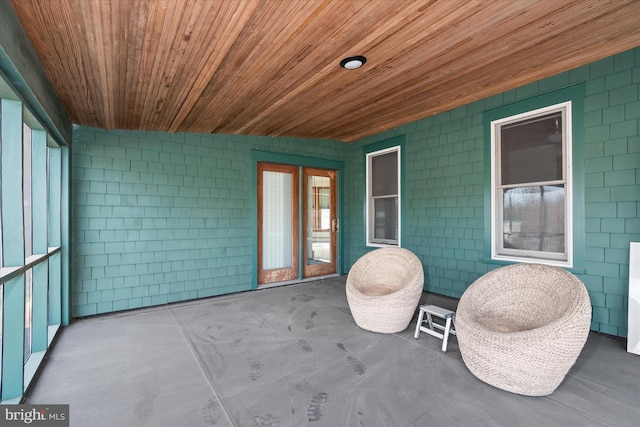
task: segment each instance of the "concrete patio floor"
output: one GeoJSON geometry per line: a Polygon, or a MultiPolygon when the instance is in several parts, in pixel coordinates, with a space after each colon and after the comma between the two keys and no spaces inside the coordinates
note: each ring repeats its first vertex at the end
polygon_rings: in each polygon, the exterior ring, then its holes
{"type": "MultiPolygon", "coordinates": [[[[160,426],[378,426],[634,426],[640,425],[640,357],[625,352],[625,341],[592,332],[577,362],[559,388],[548,397],[526,397],[499,390],[476,379],[464,366],[455,338],[451,338],[447,354],[440,351],[440,340],[422,333],[418,340],[413,339],[414,321],[405,332],[391,335],[376,334],[357,328],[350,314],[344,291],[345,277],[335,278],[78,320],[62,331],[38,379],[28,394],[27,403],[42,404],[69,403],[71,427],[160,426]]],[[[422,303],[428,302],[455,309],[456,300],[423,293],[422,303]]]]}

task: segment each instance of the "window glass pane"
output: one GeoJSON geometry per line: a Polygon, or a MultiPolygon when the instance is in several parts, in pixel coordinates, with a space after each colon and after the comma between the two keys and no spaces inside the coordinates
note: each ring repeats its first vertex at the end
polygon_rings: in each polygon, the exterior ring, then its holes
{"type": "Polygon", "coordinates": [[[23,194],[24,216],[24,233],[25,257],[32,256],[32,250],[32,186],[32,158],[31,154],[32,150],[31,133],[31,129],[25,124],[23,127],[23,194]]]}
{"type": "Polygon", "coordinates": [[[565,186],[535,186],[509,189],[504,192],[503,197],[504,212],[503,217],[503,248],[560,253],[565,253],[565,186]]]}
{"type": "MultiPolygon", "coordinates": [[[[0,215],[0,269],[3,265],[3,239],[2,241],[3,230],[2,215],[0,215]]],[[[1,166],[2,154],[2,141],[0,137],[0,164],[1,166]]],[[[0,106],[0,122],[1,124],[2,113],[2,109],[0,106]]],[[[2,191],[0,187],[0,202],[2,199],[2,191]]],[[[1,361],[1,354],[0,356],[0,363],[1,361]]],[[[1,173],[1,169],[0,167],[0,171],[1,173]]],[[[1,323],[1,319],[0,317],[0,321],[1,323]]],[[[0,329],[0,333],[1,335],[1,331],[0,329]]],[[[0,351],[1,353],[1,348],[0,351]]],[[[1,362],[0,365],[1,367],[1,362]]],[[[1,386],[1,382],[0,385],[1,386]]],[[[1,391],[1,387],[0,388],[1,391]]]]}
{"type": "Polygon", "coordinates": [[[2,385],[1,381],[2,377],[2,357],[4,344],[3,337],[3,303],[4,305],[3,299],[4,285],[0,285],[0,393],[2,389],[1,385],[2,385]]]}
{"type": "MultiPolygon", "coordinates": [[[[46,179],[47,183],[46,188],[46,224],[49,225],[50,223],[50,194],[51,186],[50,182],[51,178],[50,163],[50,157],[51,159],[50,150],[51,150],[48,145],[46,148],[46,179]]],[[[51,246],[51,239],[49,226],[47,226],[47,246],[51,246]]]]}
{"type": "Polygon", "coordinates": [[[311,175],[307,179],[307,186],[310,190],[307,195],[308,216],[307,223],[310,228],[306,233],[310,233],[316,230],[330,230],[330,187],[329,189],[330,180],[328,177],[311,175]]]}
{"type": "Polygon", "coordinates": [[[378,240],[391,241],[398,241],[398,197],[391,197],[389,198],[381,198],[373,200],[374,208],[374,229],[373,231],[374,241],[378,240]]]}
{"type": "Polygon", "coordinates": [[[32,321],[33,315],[32,308],[33,296],[32,289],[33,291],[32,281],[32,269],[30,269],[25,272],[25,315],[24,338],[24,363],[26,363],[32,352],[32,321]]]}
{"type": "Polygon", "coordinates": [[[307,254],[307,265],[323,263],[331,263],[332,257],[331,232],[331,218],[330,191],[331,179],[327,176],[308,175],[306,184],[307,192],[307,205],[306,212],[307,218],[306,222],[307,226],[306,234],[307,254]]]}
{"type": "Polygon", "coordinates": [[[500,159],[501,185],[507,185],[521,183],[563,180],[562,119],[562,111],[500,126],[500,159]]]}
{"type": "Polygon", "coordinates": [[[371,186],[372,196],[379,196],[398,195],[398,151],[394,151],[385,154],[373,156],[371,159],[371,186]]]}
{"type": "Polygon", "coordinates": [[[291,267],[292,259],[292,229],[291,224],[293,196],[292,190],[293,179],[292,174],[279,172],[263,171],[263,188],[262,200],[263,220],[263,270],[291,267]]]}

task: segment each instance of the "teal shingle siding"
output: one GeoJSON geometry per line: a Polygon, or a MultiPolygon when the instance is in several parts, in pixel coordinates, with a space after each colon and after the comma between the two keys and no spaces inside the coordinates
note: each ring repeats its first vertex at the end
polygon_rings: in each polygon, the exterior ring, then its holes
{"type": "Polygon", "coordinates": [[[252,249],[251,150],[259,149],[341,160],[346,144],[333,141],[314,141],[285,138],[116,131],[105,131],[93,128],[75,127],[72,147],[73,259],[72,299],[74,316],[83,316],[205,297],[252,289],[252,249]]]}
{"type": "Polygon", "coordinates": [[[365,187],[363,146],[404,135],[404,184],[402,244],[416,253],[424,263],[427,290],[458,298],[476,278],[499,265],[485,262],[484,182],[486,167],[484,155],[483,112],[488,110],[577,84],[584,84],[584,177],[584,200],[574,201],[584,209],[585,245],[575,250],[584,253],[584,265],[577,275],[586,283],[594,309],[592,329],[626,337],[627,286],[629,241],[640,241],[640,225],[637,217],[640,210],[640,47],[603,60],[474,103],[362,139],[352,144],[281,138],[109,131],[78,127],[74,129],[73,160],[73,305],[75,317],[251,289],[252,271],[251,177],[250,151],[256,149],[345,161],[342,230],[344,242],[343,260],[346,270],[366,251],[364,207],[365,187]]]}
{"type": "Polygon", "coordinates": [[[485,233],[484,224],[484,173],[486,166],[483,156],[484,140],[482,129],[482,112],[576,84],[585,84],[584,115],[584,200],[575,200],[585,208],[585,247],[575,249],[584,253],[584,268],[576,272],[587,286],[594,309],[592,329],[626,337],[626,314],[628,294],[629,241],[640,241],[640,225],[637,217],[640,210],[640,138],[638,134],[640,118],[640,47],[574,70],[471,104],[363,139],[350,147],[350,159],[346,166],[352,186],[352,195],[347,202],[345,223],[354,227],[347,234],[348,259],[351,263],[369,249],[364,246],[364,213],[362,208],[364,175],[362,164],[362,147],[399,135],[405,135],[405,160],[403,172],[405,178],[404,221],[402,225],[403,245],[419,255],[425,268],[427,290],[458,298],[473,280],[498,265],[484,262],[485,233]]]}

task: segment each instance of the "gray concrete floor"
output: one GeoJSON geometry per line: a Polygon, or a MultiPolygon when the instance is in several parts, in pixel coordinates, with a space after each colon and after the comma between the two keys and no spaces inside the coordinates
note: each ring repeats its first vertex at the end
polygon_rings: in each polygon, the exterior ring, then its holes
{"type": "MultiPolygon", "coordinates": [[[[592,332],[578,361],[555,393],[546,397],[526,397],[499,390],[477,380],[464,366],[454,337],[447,353],[440,352],[440,340],[423,333],[418,340],[413,339],[414,322],[402,333],[390,335],[378,334],[358,329],[350,315],[344,291],[345,277],[337,278],[79,320],[62,331],[39,378],[27,397],[27,403],[70,404],[71,427],[125,426],[377,426],[640,426],[640,357],[625,352],[625,341],[592,332]]],[[[425,294],[422,301],[455,309],[456,300],[425,294]]]]}

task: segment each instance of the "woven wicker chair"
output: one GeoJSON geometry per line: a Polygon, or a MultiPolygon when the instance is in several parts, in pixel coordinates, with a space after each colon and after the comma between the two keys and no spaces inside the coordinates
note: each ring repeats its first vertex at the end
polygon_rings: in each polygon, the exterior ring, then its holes
{"type": "Polygon", "coordinates": [[[405,330],[411,321],[420,299],[424,284],[424,274],[421,262],[411,251],[400,248],[381,248],[370,252],[358,259],[349,272],[346,284],[347,301],[357,326],[370,331],[382,333],[395,333],[405,330]]]}
{"type": "Polygon", "coordinates": [[[463,294],[458,304],[455,322],[459,347],[464,362],[473,375],[492,386],[514,393],[531,396],[544,396],[554,392],[575,362],[585,343],[590,329],[591,309],[590,301],[584,285],[577,277],[561,268],[534,264],[518,264],[504,267],[491,271],[474,282],[463,294]]]}

